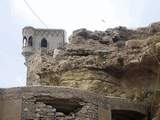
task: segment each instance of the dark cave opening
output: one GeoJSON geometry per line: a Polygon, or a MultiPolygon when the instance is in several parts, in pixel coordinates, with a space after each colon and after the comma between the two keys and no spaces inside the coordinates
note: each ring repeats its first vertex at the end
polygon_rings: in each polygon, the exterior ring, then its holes
{"type": "Polygon", "coordinates": [[[40,99],[35,102],[42,102],[47,105],[49,105],[56,109],[56,112],[61,112],[65,114],[65,115],[69,115],[71,113],[75,113],[79,111],[80,111],[83,106],[80,104],[81,100],[79,99],[74,98],[70,99],[63,99],[58,98],[54,99],[40,99]]]}
{"type": "Polygon", "coordinates": [[[146,116],[145,115],[134,111],[122,110],[112,110],[112,120],[144,120],[146,116]]]}

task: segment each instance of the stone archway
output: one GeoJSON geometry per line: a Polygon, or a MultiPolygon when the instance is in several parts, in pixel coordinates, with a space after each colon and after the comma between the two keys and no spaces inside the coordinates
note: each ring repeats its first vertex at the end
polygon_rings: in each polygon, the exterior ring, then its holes
{"type": "Polygon", "coordinates": [[[46,48],[47,48],[48,44],[46,39],[44,37],[41,41],[41,47],[46,48]]]}

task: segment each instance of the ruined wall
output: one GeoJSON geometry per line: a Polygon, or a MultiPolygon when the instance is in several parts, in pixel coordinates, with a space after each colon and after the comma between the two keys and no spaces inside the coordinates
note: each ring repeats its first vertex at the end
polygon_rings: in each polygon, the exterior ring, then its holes
{"type": "Polygon", "coordinates": [[[2,113],[3,105],[2,107],[3,104],[1,100],[0,102],[0,119],[2,119],[2,113]]]}
{"type": "MultiPolygon", "coordinates": [[[[125,27],[120,27],[109,29],[105,31],[92,31],[84,29],[75,30],[69,38],[69,42],[64,49],[48,50],[38,51],[29,58],[28,63],[28,72],[27,85],[30,86],[42,85],[49,86],[63,86],[75,88],[78,88],[82,90],[91,91],[95,93],[99,93],[105,96],[111,96],[118,97],[129,100],[139,102],[143,101],[148,102],[149,106],[153,101],[154,105],[151,107],[156,108],[153,113],[158,110],[158,106],[159,102],[155,101],[160,98],[159,91],[160,86],[157,82],[160,72],[159,67],[160,69],[160,22],[157,22],[145,27],[134,30],[128,29],[125,27]]],[[[56,108],[50,106],[42,101],[38,101],[44,106],[56,111],[56,108]]],[[[53,115],[57,114],[54,111],[53,115]]],[[[121,104],[118,100],[117,103],[121,104]]]]}
{"type": "Polygon", "coordinates": [[[39,87],[37,88],[31,88],[31,90],[27,90],[27,92],[32,92],[34,89],[34,95],[25,94],[27,95],[23,98],[23,111],[22,118],[23,120],[28,119],[45,119],[52,120],[54,117],[54,119],[63,120],[74,120],[78,119],[83,120],[98,120],[98,100],[96,104],[94,99],[90,96],[95,94],[91,94],[89,93],[77,90],[75,90],[68,88],[69,89],[61,88],[52,88],[54,87],[47,88],[39,87]]]}
{"type": "MultiPolygon", "coordinates": [[[[147,115],[146,107],[146,103],[140,103],[132,102],[126,99],[115,98],[109,97],[105,97],[99,94],[97,94],[90,92],[84,91],[77,89],[68,88],[60,87],[21,87],[23,88],[18,88],[4,89],[4,93],[3,98],[5,100],[3,104],[2,115],[0,119],[3,120],[55,120],[53,119],[62,120],[104,120],[109,120],[112,116],[112,110],[120,110],[136,112],[144,117],[147,115]]],[[[134,117],[133,118],[137,117],[133,113],[134,117]]]]}
{"type": "Polygon", "coordinates": [[[20,100],[5,100],[3,103],[3,105],[2,118],[0,119],[5,120],[21,120],[21,109],[22,105],[21,107],[22,102],[21,98],[20,100]]]}
{"type": "Polygon", "coordinates": [[[2,119],[2,115],[3,107],[3,99],[2,98],[3,94],[3,90],[1,88],[0,90],[0,120],[2,119]]]}
{"type": "Polygon", "coordinates": [[[84,29],[80,29],[73,32],[69,39],[69,43],[65,47],[65,49],[59,49],[57,55],[53,54],[58,50],[54,50],[51,52],[47,50],[42,52],[38,52],[30,57],[28,64],[28,72],[29,74],[28,85],[37,85],[60,86],[64,86],[83,89],[84,90],[92,91],[106,95],[115,96],[117,97],[128,98],[134,101],[141,101],[152,98],[155,84],[156,86],[157,77],[159,73],[158,68],[159,68],[157,59],[157,57],[159,61],[160,56],[159,52],[160,34],[159,23],[155,23],[148,27],[143,28],[139,28],[136,30],[130,30],[124,27],[120,27],[112,29],[108,29],[105,31],[91,31],[84,29]]]}
{"type": "Polygon", "coordinates": [[[1,120],[21,120],[21,114],[22,104],[22,100],[18,95],[17,91],[12,91],[8,90],[8,91],[4,89],[3,88],[4,93],[3,91],[3,96],[1,97],[3,97],[2,101],[4,102],[2,102],[3,106],[2,104],[3,108],[1,110],[1,120]]]}

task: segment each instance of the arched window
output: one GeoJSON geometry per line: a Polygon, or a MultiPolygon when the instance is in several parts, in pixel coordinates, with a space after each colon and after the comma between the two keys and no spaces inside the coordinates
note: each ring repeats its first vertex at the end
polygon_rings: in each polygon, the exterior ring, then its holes
{"type": "Polygon", "coordinates": [[[32,36],[30,36],[28,42],[28,46],[32,46],[32,36]]]}
{"type": "Polygon", "coordinates": [[[23,45],[24,47],[27,46],[27,39],[25,35],[23,38],[23,45]]]}
{"type": "Polygon", "coordinates": [[[41,40],[41,47],[47,48],[47,40],[45,38],[41,40]]]}

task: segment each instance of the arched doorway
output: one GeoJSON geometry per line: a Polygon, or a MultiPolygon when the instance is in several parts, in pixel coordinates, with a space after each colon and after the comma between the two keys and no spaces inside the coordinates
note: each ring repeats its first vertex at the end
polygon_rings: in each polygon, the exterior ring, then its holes
{"type": "Polygon", "coordinates": [[[48,44],[46,39],[44,37],[41,41],[41,47],[46,48],[47,48],[48,44]]]}

